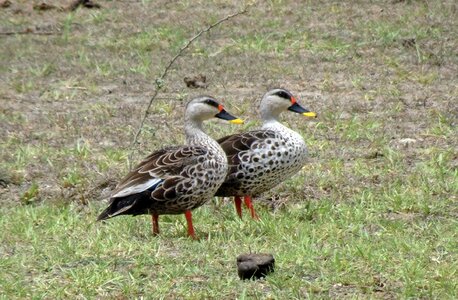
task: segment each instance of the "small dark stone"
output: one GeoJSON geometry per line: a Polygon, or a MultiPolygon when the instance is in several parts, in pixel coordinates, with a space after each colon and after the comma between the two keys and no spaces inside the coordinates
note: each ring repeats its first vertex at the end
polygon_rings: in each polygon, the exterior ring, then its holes
{"type": "Polygon", "coordinates": [[[196,76],[190,77],[184,77],[184,81],[187,87],[192,88],[201,88],[205,89],[208,87],[208,83],[206,81],[206,76],[201,74],[196,76]]]}
{"type": "Polygon", "coordinates": [[[237,257],[237,265],[239,278],[243,280],[248,279],[259,279],[268,275],[269,273],[274,271],[275,260],[272,254],[260,253],[252,253],[248,254],[242,254],[237,257]]]}
{"type": "Polygon", "coordinates": [[[402,39],[401,42],[402,46],[404,46],[406,48],[414,48],[416,45],[416,39],[414,38],[405,38],[407,39],[402,39]]]}
{"type": "Polygon", "coordinates": [[[69,11],[74,11],[80,6],[82,6],[86,8],[101,8],[101,5],[98,4],[93,2],[92,0],[76,0],[72,2],[68,8],[69,11]]]}
{"type": "Polygon", "coordinates": [[[43,3],[33,5],[33,9],[36,10],[44,11],[47,10],[55,9],[56,7],[56,6],[48,4],[44,2],[41,2],[43,3]]]}
{"type": "Polygon", "coordinates": [[[7,8],[11,6],[12,2],[8,0],[6,0],[2,2],[1,1],[0,6],[2,8],[7,8]]]}

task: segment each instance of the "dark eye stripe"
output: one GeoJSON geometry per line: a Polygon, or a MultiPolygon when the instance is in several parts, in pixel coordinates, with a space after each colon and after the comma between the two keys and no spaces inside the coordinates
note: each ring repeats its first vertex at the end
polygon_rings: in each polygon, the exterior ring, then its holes
{"type": "Polygon", "coordinates": [[[204,102],[205,103],[216,108],[220,107],[219,106],[219,102],[218,104],[215,100],[211,99],[207,98],[209,99],[205,99],[204,102]]]}
{"type": "Polygon", "coordinates": [[[291,98],[291,95],[285,91],[281,90],[274,93],[274,95],[277,95],[279,97],[284,98],[288,100],[292,99],[291,98]]]}

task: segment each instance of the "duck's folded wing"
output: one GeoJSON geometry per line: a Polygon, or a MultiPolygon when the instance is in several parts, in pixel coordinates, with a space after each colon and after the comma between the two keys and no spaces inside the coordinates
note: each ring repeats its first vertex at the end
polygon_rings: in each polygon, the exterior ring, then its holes
{"type": "MultiPolygon", "coordinates": [[[[196,159],[204,154],[208,151],[202,147],[190,146],[183,147],[171,147],[160,150],[148,156],[133,170],[126,175],[111,194],[111,198],[119,198],[149,190],[153,193],[161,184],[166,186],[168,191],[173,183],[178,183],[182,178],[181,173],[186,166],[195,163],[196,159]]],[[[171,197],[173,192],[170,191],[168,195],[171,197]]]]}
{"type": "Polygon", "coordinates": [[[224,137],[218,140],[218,142],[225,152],[227,156],[230,167],[234,167],[240,163],[239,153],[241,152],[250,150],[253,147],[261,142],[270,138],[274,138],[277,133],[273,131],[269,130],[256,130],[232,135],[224,137]]]}

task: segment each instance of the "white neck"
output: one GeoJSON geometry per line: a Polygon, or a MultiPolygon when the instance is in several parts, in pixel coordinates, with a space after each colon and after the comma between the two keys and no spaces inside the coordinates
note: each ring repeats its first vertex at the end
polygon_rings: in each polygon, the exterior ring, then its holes
{"type": "Polygon", "coordinates": [[[281,123],[279,120],[272,118],[273,119],[264,120],[263,123],[262,128],[267,129],[273,129],[281,131],[285,130],[289,131],[292,129],[290,129],[281,123]]]}
{"type": "Polygon", "coordinates": [[[261,119],[265,122],[263,123],[270,122],[278,122],[279,116],[281,112],[282,111],[274,111],[270,108],[266,106],[262,105],[264,103],[261,103],[260,111],[261,117],[261,119]]]}
{"type": "Polygon", "coordinates": [[[202,124],[203,122],[200,120],[192,119],[188,117],[185,117],[185,125],[184,129],[186,137],[186,141],[188,145],[202,146],[209,149],[220,152],[224,152],[218,143],[214,139],[209,136],[203,131],[202,124]]]}

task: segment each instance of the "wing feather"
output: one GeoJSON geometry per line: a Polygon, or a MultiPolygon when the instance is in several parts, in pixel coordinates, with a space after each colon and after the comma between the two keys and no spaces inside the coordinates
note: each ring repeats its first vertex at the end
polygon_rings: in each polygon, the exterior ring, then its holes
{"type": "Polygon", "coordinates": [[[269,130],[257,130],[253,131],[250,131],[238,134],[236,134],[224,137],[218,140],[218,142],[226,153],[230,167],[228,172],[231,173],[235,171],[240,163],[239,153],[246,151],[251,150],[255,147],[255,145],[269,138],[274,138],[277,134],[276,132],[269,130]]]}
{"type": "MultiPolygon", "coordinates": [[[[160,190],[168,191],[174,187],[177,183],[185,179],[181,174],[184,168],[194,163],[198,157],[207,153],[206,149],[196,146],[187,146],[183,147],[171,147],[163,149],[153,153],[147,157],[134,169],[123,178],[112,193],[111,198],[115,198],[124,197],[150,189],[154,195],[161,195],[160,190]]],[[[170,199],[172,192],[168,192],[166,198],[170,199]]],[[[164,197],[157,197],[161,199],[164,197]]]]}

